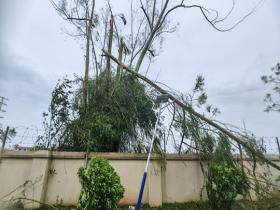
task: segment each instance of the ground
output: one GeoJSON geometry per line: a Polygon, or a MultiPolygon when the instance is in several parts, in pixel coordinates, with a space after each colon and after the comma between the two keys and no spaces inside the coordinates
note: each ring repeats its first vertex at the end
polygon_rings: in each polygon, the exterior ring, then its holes
{"type": "MultiPolygon", "coordinates": [[[[263,201],[256,202],[252,203],[247,201],[241,201],[235,202],[235,203],[232,210],[280,210],[280,202],[279,198],[274,198],[274,199],[263,201]]],[[[166,204],[165,204],[161,207],[155,208],[151,208],[146,205],[141,206],[141,210],[211,210],[208,203],[206,202],[189,202],[187,203],[166,204]]],[[[61,210],[70,210],[75,209],[75,207],[55,207],[61,210]]],[[[24,210],[19,206],[13,206],[13,207],[4,210],[24,210]]],[[[122,207],[117,210],[127,210],[130,208],[126,207],[122,207]]],[[[39,210],[52,210],[52,208],[42,208],[39,210]]]]}

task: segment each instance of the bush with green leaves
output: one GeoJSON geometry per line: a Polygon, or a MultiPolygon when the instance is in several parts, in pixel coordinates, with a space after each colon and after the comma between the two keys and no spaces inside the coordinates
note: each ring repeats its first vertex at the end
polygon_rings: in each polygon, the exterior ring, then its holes
{"type": "Polygon", "coordinates": [[[211,160],[208,166],[206,186],[206,189],[211,209],[216,210],[231,210],[234,200],[238,194],[245,196],[248,192],[250,187],[247,176],[242,170],[241,166],[233,161],[233,157],[230,151],[231,149],[229,141],[223,136],[220,136],[220,141],[215,151],[212,156],[211,160]]]}
{"type": "Polygon", "coordinates": [[[230,210],[234,200],[238,194],[245,195],[248,190],[248,185],[246,177],[243,175],[242,171],[239,167],[235,167],[228,165],[225,163],[214,163],[209,166],[208,173],[208,178],[206,186],[208,196],[210,205],[211,205],[212,209],[217,209],[230,210]]]}
{"type": "Polygon", "coordinates": [[[92,157],[87,168],[81,167],[78,172],[79,177],[81,185],[81,192],[77,209],[80,210],[116,210],[118,202],[122,198],[124,193],[124,189],[120,182],[120,178],[115,171],[110,165],[108,160],[98,157],[92,157]]]}

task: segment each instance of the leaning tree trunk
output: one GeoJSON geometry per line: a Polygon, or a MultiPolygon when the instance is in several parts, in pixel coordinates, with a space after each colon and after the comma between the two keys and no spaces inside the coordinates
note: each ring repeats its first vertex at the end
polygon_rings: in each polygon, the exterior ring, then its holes
{"type": "Polygon", "coordinates": [[[197,112],[188,104],[181,101],[171,94],[149,79],[141,74],[140,74],[133,70],[129,67],[124,64],[120,63],[117,58],[116,58],[106,51],[106,50],[102,49],[103,53],[108,57],[112,59],[113,61],[119,65],[123,66],[123,69],[134,75],[140,79],[147,83],[154,88],[159,92],[162,94],[166,95],[169,99],[175,103],[180,107],[185,110],[189,113],[200,119],[227,136],[231,139],[245,148],[254,156],[258,158],[274,168],[280,171],[280,166],[265,157],[263,154],[257,153],[257,151],[253,148],[245,141],[240,137],[234,134],[230,131],[224,128],[220,125],[216,123],[212,120],[197,112]]]}

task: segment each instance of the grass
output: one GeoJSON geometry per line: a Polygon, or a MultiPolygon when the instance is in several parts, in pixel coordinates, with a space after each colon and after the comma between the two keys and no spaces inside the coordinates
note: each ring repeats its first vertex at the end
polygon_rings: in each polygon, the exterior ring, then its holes
{"type": "MultiPolygon", "coordinates": [[[[280,210],[280,199],[278,198],[271,198],[273,199],[262,201],[254,202],[254,203],[246,201],[239,201],[234,203],[232,210],[280,210]]],[[[206,202],[189,202],[187,203],[183,203],[165,204],[164,203],[162,207],[152,208],[147,205],[143,205],[140,210],[211,210],[208,203],[206,202]]],[[[5,210],[21,210],[23,209],[19,202],[15,205],[9,208],[5,208],[5,210]]],[[[73,207],[55,207],[61,210],[66,210],[75,209],[75,207],[71,206],[73,207]]],[[[117,209],[120,210],[128,210],[128,207],[124,207],[117,209]]],[[[53,210],[50,208],[40,208],[40,210],[53,210]]]]}
{"type": "MultiPolygon", "coordinates": [[[[233,204],[233,206],[232,210],[280,210],[280,198],[273,198],[271,199],[265,200],[261,200],[256,202],[242,201],[238,201],[233,204]]],[[[152,208],[149,207],[144,205],[141,209],[144,210],[211,210],[210,206],[209,206],[208,202],[189,202],[187,203],[163,204],[163,206],[162,207],[152,208]]]]}
{"type": "Polygon", "coordinates": [[[142,209],[143,210],[199,210],[201,209],[206,210],[210,209],[207,203],[205,202],[190,202],[186,203],[181,203],[167,204],[163,204],[163,206],[161,207],[155,208],[151,208],[147,206],[144,205],[142,209]]]}

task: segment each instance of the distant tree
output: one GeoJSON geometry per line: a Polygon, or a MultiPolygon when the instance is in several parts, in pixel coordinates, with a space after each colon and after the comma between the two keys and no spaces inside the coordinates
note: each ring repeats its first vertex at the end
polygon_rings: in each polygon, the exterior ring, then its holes
{"type": "Polygon", "coordinates": [[[264,100],[267,104],[267,106],[265,110],[267,112],[273,111],[278,112],[280,112],[280,63],[278,63],[273,67],[271,69],[271,74],[262,76],[261,79],[264,83],[272,86],[272,91],[271,93],[267,93],[264,100]]]}
{"type": "Polygon", "coordinates": [[[0,139],[1,145],[3,140],[4,142],[4,139],[7,143],[7,140],[10,140],[16,136],[16,132],[17,133],[15,128],[11,128],[7,127],[8,128],[2,128],[1,124],[0,127],[0,139]]]}

